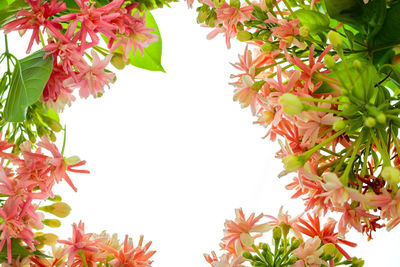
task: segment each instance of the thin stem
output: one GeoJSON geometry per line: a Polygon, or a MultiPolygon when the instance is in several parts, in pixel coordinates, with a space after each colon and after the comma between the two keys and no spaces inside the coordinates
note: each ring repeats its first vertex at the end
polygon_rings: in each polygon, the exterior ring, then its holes
{"type": "Polygon", "coordinates": [[[369,152],[371,145],[371,139],[368,138],[367,144],[364,152],[364,157],[363,164],[361,172],[361,176],[363,177],[367,174],[367,170],[368,160],[369,152]]]}
{"type": "Polygon", "coordinates": [[[328,113],[332,113],[337,115],[341,115],[342,113],[341,111],[333,110],[325,108],[323,108],[319,107],[306,104],[303,104],[303,106],[305,109],[306,110],[311,110],[324,112],[328,113]]]}
{"type": "Polygon", "coordinates": [[[291,7],[288,3],[287,0],[282,0],[283,2],[286,6],[291,14],[294,18],[297,18],[296,14],[294,13],[291,7]]]}
{"type": "Polygon", "coordinates": [[[63,143],[62,147],[61,154],[64,155],[64,153],[66,142],[66,124],[63,129],[64,133],[63,143]]]}
{"type": "Polygon", "coordinates": [[[353,152],[347,165],[344,172],[343,173],[339,179],[342,183],[345,186],[349,185],[348,184],[350,170],[352,169],[354,161],[358,151],[360,145],[363,138],[363,131],[358,138],[354,146],[353,152]]]}
{"type": "Polygon", "coordinates": [[[342,134],[346,131],[346,129],[342,129],[342,130],[338,132],[326,139],[322,142],[317,145],[308,151],[299,156],[302,157],[303,157],[308,160],[308,158],[318,150],[323,147],[336,138],[342,134]]]}
{"type": "Polygon", "coordinates": [[[298,97],[299,99],[303,101],[316,102],[330,103],[335,105],[346,104],[351,104],[350,102],[346,102],[336,101],[332,99],[323,99],[319,98],[305,97],[298,97]]]}
{"type": "Polygon", "coordinates": [[[318,73],[314,73],[313,76],[315,78],[318,80],[328,83],[330,83],[340,86],[342,86],[342,83],[334,79],[323,75],[324,74],[318,73]]]}
{"type": "Polygon", "coordinates": [[[371,129],[370,132],[373,140],[378,149],[379,153],[380,152],[383,159],[383,165],[386,166],[390,166],[390,159],[388,155],[387,154],[386,150],[383,149],[378,140],[374,130],[371,129]]]}

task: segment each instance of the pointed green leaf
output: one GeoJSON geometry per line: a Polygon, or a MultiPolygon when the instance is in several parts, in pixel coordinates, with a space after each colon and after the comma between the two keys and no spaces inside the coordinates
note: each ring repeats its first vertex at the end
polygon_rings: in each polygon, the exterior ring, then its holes
{"type": "Polygon", "coordinates": [[[160,71],[165,72],[165,71],[161,64],[162,48],[162,41],[160,33],[156,22],[154,18],[150,12],[146,12],[146,27],[150,27],[155,29],[155,32],[158,36],[158,41],[149,45],[148,47],[144,48],[144,56],[141,55],[140,51],[134,51],[132,50],[129,56],[130,63],[135,66],[144,69],[152,71],[160,71]]]}
{"type": "Polygon", "coordinates": [[[5,103],[4,116],[6,121],[13,122],[23,122],[25,118],[27,107],[35,103],[40,97],[52,71],[53,65],[52,55],[44,59],[45,52],[40,50],[40,51],[34,53],[23,59],[16,62],[15,68],[12,76],[9,93],[5,103]]]}
{"type": "Polygon", "coordinates": [[[20,10],[29,6],[24,0],[6,1],[8,0],[0,0],[0,28],[2,28],[5,24],[14,19],[15,19],[15,14],[20,10]]]}
{"type": "Polygon", "coordinates": [[[295,10],[296,17],[297,16],[302,24],[308,26],[312,34],[321,32],[326,31],[329,29],[330,20],[327,16],[319,12],[311,10],[300,9],[296,11],[295,10]]]}

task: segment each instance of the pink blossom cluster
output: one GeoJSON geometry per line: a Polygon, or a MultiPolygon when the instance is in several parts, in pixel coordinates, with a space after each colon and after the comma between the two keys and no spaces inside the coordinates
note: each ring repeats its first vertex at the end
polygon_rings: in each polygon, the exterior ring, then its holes
{"type": "Polygon", "coordinates": [[[34,229],[43,229],[43,225],[44,215],[38,211],[39,206],[34,201],[39,200],[43,201],[50,197],[54,197],[53,188],[55,184],[65,180],[76,192],[76,188],[69,177],[68,172],[89,173],[85,170],[78,170],[74,168],[84,165],[86,161],[80,161],[77,157],[73,157],[65,159],[54,144],[50,143],[45,137],[37,144],[38,148],[32,151],[31,144],[27,141],[20,146],[21,152],[21,156],[6,152],[15,145],[9,143],[5,140],[0,140],[0,156],[1,160],[0,175],[0,195],[2,200],[0,210],[0,251],[7,245],[7,254],[8,262],[11,263],[12,257],[12,239],[21,239],[32,251],[36,250],[35,245],[38,242],[34,240],[34,229]],[[49,153],[44,153],[44,150],[49,153]]]}
{"type": "MultiPolygon", "coordinates": [[[[293,218],[287,213],[283,213],[281,208],[277,217],[261,214],[257,216],[253,213],[247,218],[241,209],[236,209],[236,216],[234,220],[227,220],[225,223],[224,236],[220,245],[223,253],[219,258],[214,251],[210,254],[204,254],[205,259],[213,267],[245,267],[246,258],[242,256],[244,251],[254,252],[261,248],[256,244],[255,240],[265,235],[265,233],[276,227],[280,227],[286,230],[285,237],[290,230],[301,243],[292,253],[298,258],[292,267],[315,266],[327,265],[329,264],[320,258],[322,251],[321,246],[325,244],[333,244],[336,248],[347,260],[351,261],[352,257],[343,249],[343,245],[355,247],[355,243],[340,238],[339,233],[335,229],[337,222],[331,218],[322,226],[318,216],[307,214],[307,219],[303,219],[303,214],[293,218]]],[[[328,266],[335,266],[332,260],[328,266]]]]}
{"type": "MultiPolygon", "coordinates": [[[[294,173],[293,181],[285,187],[294,191],[292,198],[303,198],[305,205],[305,211],[325,215],[328,211],[340,213],[339,234],[343,237],[351,227],[371,237],[371,232],[386,225],[380,221],[387,221],[387,229],[390,230],[400,223],[400,194],[398,190],[400,161],[397,152],[398,140],[390,131],[391,126],[387,118],[399,119],[391,114],[397,112],[396,107],[386,115],[381,113],[370,119],[367,111],[362,121],[353,134],[346,134],[352,123],[351,118],[347,118],[344,110],[352,105],[346,94],[353,84],[351,74],[345,73],[349,76],[349,84],[331,75],[335,66],[339,64],[350,65],[359,72],[363,71],[360,61],[348,59],[343,54],[343,37],[338,33],[343,30],[343,22],[321,34],[326,34],[327,38],[321,41],[310,34],[310,27],[302,24],[287,1],[269,1],[249,2],[233,5],[235,1],[221,3],[200,1],[211,8],[216,14],[214,35],[221,32],[225,34],[227,46],[230,47],[230,39],[235,37],[246,42],[246,47],[243,55],[239,55],[239,61],[232,65],[239,71],[231,76],[235,90],[233,99],[239,102],[243,108],[250,107],[252,114],[257,118],[254,123],[268,128],[265,138],[280,142],[281,148],[276,154],[277,158],[282,159],[285,169],[279,176],[294,173]],[[368,130],[379,135],[369,144],[371,148],[365,149],[362,143],[368,130]],[[379,155],[389,154],[383,168],[379,168],[382,161],[370,154],[379,155]],[[385,137],[373,128],[376,126],[389,126],[385,137]],[[353,169],[354,161],[363,154],[362,166],[353,169]],[[258,21],[259,25],[252,27],[254,21],[258,21]],[[390,142],[386,147],[388,137],[390,142]]],[[[310,6],[303,8],[308,12],[322,12],[323,7],[315,8],[319,1],[311,1],[310,6]]]]}
{"type": "Polygon", "coordinates": [[[94,2],[87,0],[75,0],[79,10],[71,9],[62,1],[53,0],[49,1],[27,0],[29,8],[20,10],[16,15],[16,19],[3,26],[6,34],[12,31],[19,31],[22,35],[27,31],[32,31],[27,51],[29,54],[34,42],[42,41],[43,50],[47,51],[46,56],[53,55],[53,71],[40,99],[56,111],[62,111],[65,105],[70,105],[75,99],[73,92],[74,88],[79,88],[79,95],[84,98],[91,96],[96,97],[104,92],[104,87],[113,82],[115,76],[112,72],[105,70],[114,54],[120,54],[125,62],[127,61],[132,49],[134,54],[137,48],[143,56],[145,47],[158,40],[158,36],[152,32],[153,28],[146,27],[146,14],[139,16],[139,11],[135,10],[137,3],[127,3],[123,0],[113,0],[108,4],[100,7],[94,2]],[[107,49],[99,46],[101,39],[100,34],[108,40],[107,49]],[[41,34],[47,33],[47,41],[41,34]],[[90,55],[85,51],[92,49],[90,55]],[[105,57],[101,60],[98,53],[105,57]],[[85,55],[91,63],[85,60],[85,55]]]}
{"type": "Polygon", "coordinates": [[[68,240],[58,240],[58,243],[65,245],[60,247],[53,246],[52,252],[53,254],[51,259],[32,257],[28,260],[24,259],[30,262],[30,266],[45,267],[49,267],[58,266],[62,267],[69,266],[104,266],[117,267],[121,266],[132,267],[150,267],[153,262],[149,259],[154,255],[155,251],[149,251],[152,242],[144,243],[141,235],[137,245],[135,246],[132,239],[126,235],[124,240],[121,244],[116,234],[110,235],[105,232],[99,234],[85,233],[84,225],[81,221],[79,224],[73,224],[73,232],[72,237],[68,240]]]}

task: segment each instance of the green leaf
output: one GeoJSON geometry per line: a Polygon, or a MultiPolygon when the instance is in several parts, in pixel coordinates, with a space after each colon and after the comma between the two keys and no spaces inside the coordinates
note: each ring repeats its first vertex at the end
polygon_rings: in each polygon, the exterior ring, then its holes
{"type": "Polygon", "coordinates": [[[374,47],[389,45],[400,44],[400,2],[397,2],[390,7],[387,11],[386,17],[380,30],[376,35],[374,42],[374,47]]]}
{"type": "Polygon", "coordinates": [[[399,87],[400,87],[400,65],[396,65],[396,66],[389,64],[384,64],[379,70],[379,72],[389,75],[390,80],[394,83],[399,87]]]}
{"type": "Polygon", "coordinates": [[[44,59],[45,52],[40,50],[41,51],[36,52],[21,60],[17,61],[14,70],[11,81],[9,94],[8,95],[5,106],[4,113],[5,120],[9,122],[23,122],[25,119],[27,107],[35,103],[40,97],[52,71],[53,65],[53,61],[52,56],[49,56],[44,59]]]}
{"type": "Polygon", "coordinates": [[[336,92],[330,85],[324,82],[323,82],[321,86],[316,90],[312,93],[315,95],[320,94],[332,93],[336,92]]]}
{"type": "Polygon", "coordinates": [[[155,32],[158,36],[158,41],[149,45],[148,47],[144,48],[144,56],[141,55],[140,51],[134,51],[132,50],[129,56],[130,63],[135,66],[144,69],[152,71],[160,71],[165,72],[165,71],[161,64],[162,48],[162,41],[160,33],[156,22],[154,18],[150,12],[147,12],[146,19],[146,26],[154,28],[155,32]]]}
{"type": "Polygon", "coordinates": [[[0,28],[2,28],[5,24],[14,19],[15,19],[15,14],[20,10],[29,6],[24,0],[6,1],[8,0],[0,0],[0,28]],[[7,6],[1,7],[6,4],[3,1],[7,2],[7,6]]]}
{"type": "Polygon", "coordinates": [[[348,24],[357,28],[361,26],[363,7],[364,3],[360,0],[325,0],[326,8],[328,13],[330,17],[344,23],[348,24]]]}
{"type": "Polygon", "coordinates": [[[363,5],[363,11],[362,18],[364,22],[362,31],[367,37],[368,42],[374,38],[375,36],[381,29],[385,20],[386,12],[386,0],[370,0],[368,3],[363,5]]]}
{"type": "Polygon", "coordinates": [[[302,24],[307,26],[309,27],[312,34],[327,31],[329,28],[330,21],[328,17],[325,15],[317,11],[300,9],[296,11],[295,10],[296,17],[297,16],[302,24]]]}

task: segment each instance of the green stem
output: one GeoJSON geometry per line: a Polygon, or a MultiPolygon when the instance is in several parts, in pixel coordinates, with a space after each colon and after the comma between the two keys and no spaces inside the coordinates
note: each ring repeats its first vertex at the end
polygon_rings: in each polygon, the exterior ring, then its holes
{"type": "Polygon", "coordinates": [[[387,153],[387,151],[383,149],[378,140],[374,130],[371,129],[370,132],[373,140],[378,149],[378,150],[381,154],[381,156],[383,159],[383,165],[386,166],[390,166],[390,158],[387,153]]]}
{"type": "Polygon", "coordinates": [[[346,102],[344,102],[336,101],[332,99],[324,99],[308,97],[298,97],[300,100],[305,101],[311,102],[315,102],[330,103],[335,105],[346,104],[350,104],[352,103],[346,102]]]}
{"type": "Polygon", "coordinates": [[[252,247],[256,253],[263,261],[263,262],[267,264],[267,261],[266,260],[257,247],[253,244],[252,247]]]}
{"type": "Polygon", "coordinates": [[[342,83],[332,78],[326,76],[322,74],[317,72],[318,73],[314,73],[313,76],[315,78],[318,80],[328,83],[330,83],[340,86],[342,86],[342,83]]]}
{"type": "Polygon", "coordinates": [[[367,170],[368,160],[369,152],[371,145],[371,139],[368,138],[367,144],[364,152],[364,157],[363,164],[361,172],[361,176],[363,177],[367,174],[367,170]]]}
{"type": "Polygon", "coordinates": [[[306,104],[303,104],[303,108],[304,107],[306,111],[311,110],[324,112],[328,113],[332,113],[340,116],[343,113],[340,111],[324,108],[319,107],[306,104]]]}
{"type": "Polygon", "coordinates": [[[85,257],[85,254],[83,250],[79,250],[78,254],[81,258],[82,259],[83,267],[89,267],[85,257]]]}
{"type": "Polygon", "coordinates": [[[287,0],[282,0],[283,2],[286,6],[291,14],[294,18],[297,18],[296,14],[294,13],[291,7],[288,3],[287,0]]]}
{"type": "Polygon", "coordinates": [[[309,160],[307,159],[318,150],[323,147],[336,138],[342,134],[347,130],[345,129],[340,130],[342,131],[337,132],[333,135],[326,139],[322,142],[315,146],[311,149],[299,156],[304,158],[307,160],[309,160]]]}
{"type": "Polygon", "coordinates": [[[339,179],[342,183],[343,185],[347,187],[348,183],[350,170],[352,169],[355,158],[357,154],[358,150],[363,138],[363,132],[362,132],[356,141],[355,145],[354,146],[352,154],[346,167],[345,170],[339,179]]]}
{"type": "Polygon", "coordinates": [[[63,143],[62,147],[61,154],[64,155],[64,153],[66,142],[66,124],[63,129],[64,133],[63,143]]]}

